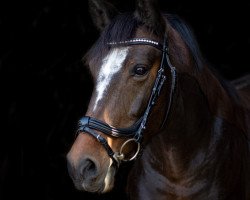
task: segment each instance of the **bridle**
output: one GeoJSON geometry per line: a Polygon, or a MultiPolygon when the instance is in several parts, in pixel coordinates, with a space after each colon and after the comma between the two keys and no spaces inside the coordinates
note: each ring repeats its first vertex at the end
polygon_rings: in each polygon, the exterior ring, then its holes
{"type": "Polygon", "coordinates": [[[160,67],[158,71],[150,97],[145,111],[141,118],[135,123],[131,126],[127,128],[118,128],[111,126],[106,123],[94,118],[87,116],[82,117],[78,123],[77,135],[79,133],[88,133],[99,141],[103,146],[107,152],[107,153],[118,167],[121,161],[131,161],[135,159],[138,155],[140,151],[143,134],[144,130],[145,130],[149,115],[159,96],[163,85],[166,80],[166,75],[164,75],[164,71],[170,71],[171,77],[171,84],[169,96],[169,101],[164,121],[163,121],[162,125],[164,125],[170,109],[171,105],[176,82],[176,72],[175,67],[172,66],[169,58],[167,40],[165,36],[163,45],[155,41],[147,39],[141,38],[136,38],[124,41],[116,42],[111,42],[107,44],[111,46],[116,46],[120,45],[124,46],[137,45],[149,45],[154,47],[161,51],[162,51],[162,55],[160,67]],[[95,131],[99,131],[104,134],[112,137],[121,138],[129,138],[122,145],[119,152],[114,152],[108,143],[106,139],[95,131]],[[127,160],[124,155],[123,150],[125,146],[134,141],[137,145],[137,149],[134,155],[127,160]]]}
{"type": "Polygon", "coordinates": [[[138,155],[140,151],[143,134],[144,130],[145,130],[149,115],[159,96],[163,85],[166,79],[166,75],[164,75],[165,70],[169,70],[171,75],[171,86],[169,96],[169,101],[164,121],[163,121],[162,125],[164,124],[168,115],[171,105],[176,82],[176,72],[175,67],[172,66],[169,58],[167,40],[165,36],[163,45],[155,41],[147,39],[141,38],[137,38],[119,42],[111,42],[107,44],[113,46],[121,45],[125,46],[136,45],[149,45],[154,47],[162,51],[162,55],[160,67],[158,71],[150,97],[145,111],[141,118],[137,122],[131,126],[127,128],[118,128],[111,126],[106,123],[94,118],[87,116],[82,117],[78,122],[78,126],[77,133],[87,133],[91,135],[99,141],[103,146],[107,152],[107,153],[118,167],[121,161],[131,161],[135,159],[138,155]],[[119,152],[114,152],[108,143],[106,139],[95,131],[99,131],[109,136],[119,138],[119,137],[128,138],[121,147],[119,152]],[[137,149],[134,155],[128,159],[125,159],[123,152],[124,147],[134,141],[137,145],[137,149]]]}

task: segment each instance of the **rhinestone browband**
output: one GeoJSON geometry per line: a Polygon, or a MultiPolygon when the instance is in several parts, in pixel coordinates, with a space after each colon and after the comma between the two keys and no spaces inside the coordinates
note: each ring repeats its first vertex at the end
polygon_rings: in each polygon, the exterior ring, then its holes
{"type": "Polygon", "coordinates": [[[141,38],[136,38],[134,39],[128,40],[116,42],[109,42],[106,44],[111,45],[141,45],[139,44],[146,45],[150,45],[157,48],[158,49],[162,51],[164,51],[163,49],[163,45],[158,42],[152,40],[141,38]]]}

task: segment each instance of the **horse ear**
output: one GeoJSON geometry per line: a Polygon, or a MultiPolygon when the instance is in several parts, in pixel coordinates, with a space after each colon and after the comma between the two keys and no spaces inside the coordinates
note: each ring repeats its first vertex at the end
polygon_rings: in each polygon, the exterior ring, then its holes
{"type": "Polygon", "coordinates": [[[157,34],[164,34],[165,30],[165,22],[163,17],[159,8],[158,1],[156,0],[137,0],[136,3],[136,9],[134,13],[134,14],[136,18],[141,24],[146,26],[157,34]]]}
{"type": "Polygon", "coordinates": [[[109,24],[111,19],[118,13],[115,7],[109,3],[105,1],[101,0],[89,0],[89,11],[95,26],[96,26],[99,31],[101,31],[109,24]]]}

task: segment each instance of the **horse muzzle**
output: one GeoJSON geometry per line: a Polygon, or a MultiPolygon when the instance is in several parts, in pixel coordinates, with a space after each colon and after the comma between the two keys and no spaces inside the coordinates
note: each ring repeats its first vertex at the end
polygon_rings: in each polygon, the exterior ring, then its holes
{"type": "Polygon", "coordinates": [[[112,159],[109,159],[109,165],[101,166],[102,165],[95,160],[95,159],[88,157],[86,157],[79,162],[74,162],[72,158],[70,151],[67,156],[67,164],[68,172],[76,188],[76,189],[88,192],[96,193],[104,193],[109,191],[113,188],[115,176],[117,169],[116,165],[113,163],[112,159]]]}

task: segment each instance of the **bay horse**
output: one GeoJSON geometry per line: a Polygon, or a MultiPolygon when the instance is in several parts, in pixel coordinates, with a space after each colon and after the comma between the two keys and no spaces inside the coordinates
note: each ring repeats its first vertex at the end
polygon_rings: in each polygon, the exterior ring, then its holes
{"type": "Polygon", "coordinates": [[[250,200],[250,157],[249,153],[250,121],[249,90],[245,90],[244,94],[238,91],[232,84],[220,77],[205,60],[201,52],[189,26],[176,16],[162,13],[156,1],[150,0],[137,0],[135,11],[126,13],[117,13],[116,9],[105,1],[97,0],[89,1],[91,15],[96,26],[101,32],[100,37],[83,59],[91,72],[95,86],[86,114],[79,121],[76,139],[67,155],[69,173],[77,189],[95,193],[105,193],[111,191],[114,187],[117,172],[120,166],[127,162],[132,162],[127,178],[126,190],[128,199],[143,200],[159,200],[163,199],[172,200],[217,200],[250,200]]]}

